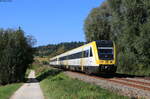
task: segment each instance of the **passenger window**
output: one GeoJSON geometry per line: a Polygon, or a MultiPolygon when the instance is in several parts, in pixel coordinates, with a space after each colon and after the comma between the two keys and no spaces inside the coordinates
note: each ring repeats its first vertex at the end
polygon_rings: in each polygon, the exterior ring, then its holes
{"type": "Polygon", "coordinates": [[[93,56],[92,49],[91,47],[90,49],[90,57],[92,57],[93,56]]]}
{"type": "Polygon", "coordinates": [[[90,56],[89,55],[89,50],[86,50],[86,57],[90,56]]]}
{"type": "Polygon", "coordinates": [[[89,50],[85,50],[87,51],[84,51],[84,57],[88,57],[89,55],[89,50]]]}

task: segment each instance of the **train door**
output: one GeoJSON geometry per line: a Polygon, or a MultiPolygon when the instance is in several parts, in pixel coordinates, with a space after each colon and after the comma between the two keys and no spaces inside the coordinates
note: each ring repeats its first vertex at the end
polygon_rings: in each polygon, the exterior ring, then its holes
{"type": "Polygon", "coordinates": [[[90,53],[90,48],[92,47],[88,46],[84,48],[83,51],[83,66],[90,66],[91,64],[92,58],[91,60],[90,53]]]}
{"type": "Polygon", "coordinates": [[[93,63],[94,59],[93,58],[93,54],[92,47],[89,48],[89,49],[88,62],[88,66],[93,66],[93,63]]]}
{"type": "Polygon", "coordinates": [[[59,65],[59,58],[57,58],[56,65],[59,65]]]}

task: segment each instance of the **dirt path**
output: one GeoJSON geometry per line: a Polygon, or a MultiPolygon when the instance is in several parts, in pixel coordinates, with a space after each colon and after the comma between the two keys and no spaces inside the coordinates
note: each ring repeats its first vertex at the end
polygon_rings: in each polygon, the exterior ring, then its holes
{"type": "Polygon", "coordinates": [[[18,89],[10,99],[44,99],[44,97],[40,87],[39,83],[35,78],[35,72],[32,70],[29,75],[28,78],[30,79],[26,82],[28,83],[25,83],[22,87],[18,89]]]}

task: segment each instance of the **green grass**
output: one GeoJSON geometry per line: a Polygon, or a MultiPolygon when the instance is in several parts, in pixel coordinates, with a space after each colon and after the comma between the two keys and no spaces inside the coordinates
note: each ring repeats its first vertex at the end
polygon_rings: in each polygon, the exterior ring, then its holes
{"type": "Polygon", "coordinates": [[[48,68],[41,71],[43,72],[39,73],[38,71],[38,77],[36,77],[40,80],[40,84],[43,91],[44,95],[46,99],[128,99],[130,98],[118,95],[117,94],[101,88],[98,86],[87,83],[84,82],[79,80],[70,78],[64,74],[64,73],[57,69],[48,68]]]}
{"type": "Polygon", "coordinates": [[[23,84],[21,83],[16,83],[14,84],[7,85],[3,86],[0,86],[0,99],[9,99],[12,94],[13,96],[13,93],[23,84]]]}

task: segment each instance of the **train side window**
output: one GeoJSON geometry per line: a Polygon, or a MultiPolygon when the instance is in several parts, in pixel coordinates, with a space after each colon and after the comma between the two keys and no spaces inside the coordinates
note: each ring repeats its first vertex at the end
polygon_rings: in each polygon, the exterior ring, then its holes
{"type": "Polygon", "coordinates": [[[92,49],[91,47],[90,49],[90,57],[92,57],[93,56],[92,49]]]}
{"type": "Polygon", "coordinates": [[[82,58],[82,52],[77,52],[79,53],[76,53],[68,55],[66,59],[75,59],[82,58]]]}
{"type": "Polygon", "coordinates": [[[83,59],[86,55],[86,52],[84,50],[83,53],[83,59]]]}
{"type": "Polygon", "coordinates": [[[78,58],[82,58],[82,52],[79,52],[78,54],[78,58]]]}
{"type": "Polygon", "coordinates": [[[89,50],[85,50],[87,51],[84,51],[84,57],[88,57],[89,53],[89,50]]]}
{"type": "Polygon", "coordinates": [[[89,50],[86,50],[86,57],[90,56],[89,55],[89,50]]]}

